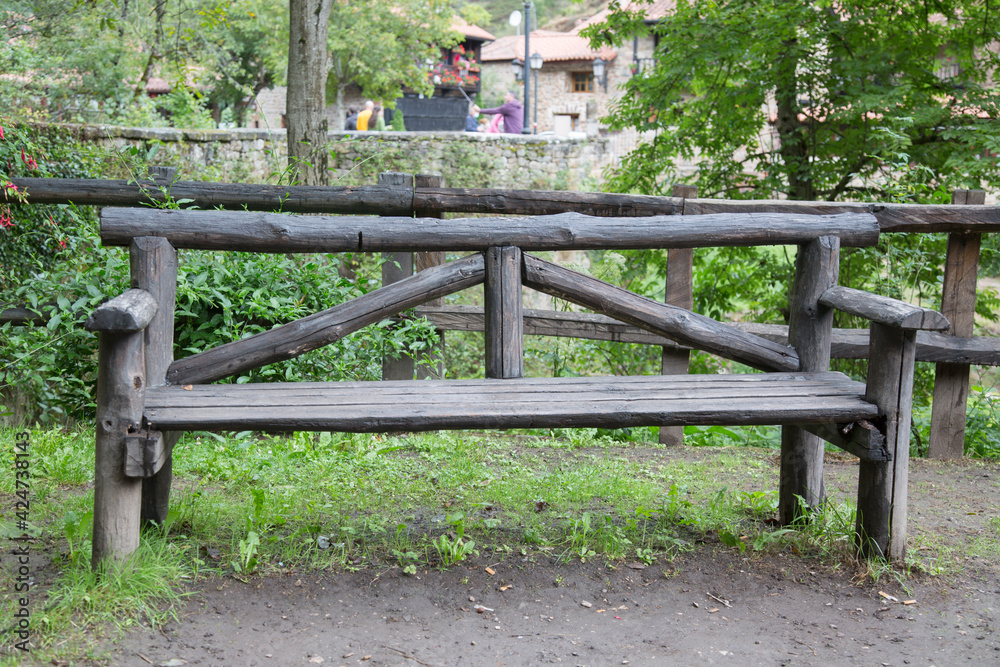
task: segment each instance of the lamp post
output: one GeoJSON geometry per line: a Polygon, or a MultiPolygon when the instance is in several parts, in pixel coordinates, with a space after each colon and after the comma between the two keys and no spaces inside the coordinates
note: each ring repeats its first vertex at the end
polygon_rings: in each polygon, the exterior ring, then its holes
{"type": "Polygon", "coordinates": [[[599,57],[594,59],[592,64],[595,81],[600,81],[604,92],[607,93],[607,72],[604,60],[599,57]]]}
{"type": "Polygon", "coordinates": [[[516,58],[511,63],[515,81],[521,81],[524,74],[524,64],[520,59],[516,58]]]}
{"type": "Polygon", "coordinates": [[[529,123],[528,111],[530,107],[529,94],[529,88],[528,63],[530,48],[531,14],[532,4],[531,0],[524,0],[525,25],[524,76],[524,106],[523,111],[524,115],[522,133],[527,134],[531,133],[531,129],[529,123]]]}
{"type": "Polygon", "coordinates": [[[536,51],[530,58],[530,69],[533,70],[534,80],[534,120],[533,129],[535,134],[537,134],[537,127],[538,121],[537,117],[538,95],[538,77],[539,71],[542,67],[544,61],[542,56],[536,51]]]}

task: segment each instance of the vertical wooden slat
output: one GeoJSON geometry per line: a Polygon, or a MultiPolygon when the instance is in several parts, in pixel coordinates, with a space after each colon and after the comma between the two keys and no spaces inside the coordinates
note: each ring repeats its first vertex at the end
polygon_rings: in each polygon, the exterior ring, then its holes
{"type": "Polygon", "coordinates": [[[486,378],[518,378],[523,376],[523,335],[521,266],[522,254],[519,248],[510,246],[488,248],[485,254],[486,274],[484,290],[485,298],[485,328],[486,378]]]}
{"type": "MultiPolygon", "coordinates": [[[[416,379],[444,379],[445,373],[443,358],[444,354],[445,336],[444,330],[438,330],[439,343],[427,352],[429,363],[419,365],[416,369],[416,379]]],[[[441,251],[414,253],[415,271],[420,271],[444,264],[446,260],[445,252],[441,251]]],[[[414,177],[415,188],[441,188],[445,186],[443,177],[439,175],[417,174],[414,177]]],[[[438,212],[424,212],[416,209],[415,217],[444,218],[444,213],[438,212]]],[[[433,307],[445,305],[442,297],[428,302],[424,305],[433,307]]]]}
{"type": "Polygon", "coordinates": [[[894,460],[887,462],[861,461],[859,470],[858,511],[856,525],[856,538],[863,554],[901,560],[905,555],[909,444],[913,378],[915,354],[915,331],[898,329],[872,322],[871,327],[869,365],[866,398],[880,407],[880,425],[884,430],[887,447],[894,460]]]}
{"type": "MultiPolygon", "coordinates": [[[[665,303],[691,310],[693,309],[693,248],[668,248],[667,253],[667,262],[665,303]]],[[[661,357],[661,375],[687,374],[689,369],[690,355],[689,350],[676,350],[663,347],[661,357]]],[[[683,445],[683,427],[677,426],[659,428],[659,443],[666,445],[683,445]]],[[[685,185],[674,185],[672,191],[673,197],[697,198],[698,187],[685,185]]]]}
{"type": "MultiPolygon", "coordinates": [[[[829,370],[833,317],[833,310],[819,304],[819,297],[828,289],[837,284],[839,276],[839,237],[821,237],[799,248],[796,263],[795,276],[790,299],[789,343],[796,349],[800,360],[800,370],[808,372],[829,370]]],[[[793,426],[784,426],[782,432],[779,495],[779,519],[784,526],[800,517],[800,497],[809,508],[815,508],[824,500],[823,463],[824,441],[813,434],[793,426]]]]}
{"type": "MultiPolygon", "coordinates": [[[[395,252],[393,253],[382,253],[382,280],[383,286],[397,282],[413,274],[413,252],[395,252]]],[[[407,355],[401,355],[398,359],[384,358],[382,365],[382,380],[414,380],[414,359],[407,355]]],[[[379,174],[378,184],[382,186],[405,187],[414,188],[414,175],[395,172],[384,172],[379,174]]]]}
{"type": "MultiPolygon", "coordinates": [[[[970,369],[970,365],[936,363],[928,455],[932,458],[959,458],[963,456],[970,369]]],[[[951,322],[950,335],[968,337],[973,336],[977,279],[981,240],[981,234],[969,233],[951,233],[948,240],[941,311],[951,322]]],[[[985,204],[984,190],[956,190],[952,198],[952,204],[985,204]]]]}
{"type": "Polygon", "coordinates": [[[142,413],[145,384],[143,349],[143,331],[131,333],[115,333],[103,332],[99,334],[96,427],[95,482],[92,552],[92,567],[97,568],[104,561],[123,561],[138,548],[139,541],[142,480],[125,476],[125,436],[139,430],[142,413]]]}
{"type": "MultiPolygon", "coordinates": [[[[158,303],[158,310],[144,332],[144,353],[147,386],[160,386],[164,384],[167,370],[173,359],[173,340],[177,274],[177,252],[164,237],[136,237],[130,245],[130,264],[131,286],[149,292],[158,303]]],[[[167,519],[172,475],[172,450],[181,434],[177,432],[163,433],[166,458],[163,466],[155,475],[143,479],[141,521],[161,524],[167,519]]]]}

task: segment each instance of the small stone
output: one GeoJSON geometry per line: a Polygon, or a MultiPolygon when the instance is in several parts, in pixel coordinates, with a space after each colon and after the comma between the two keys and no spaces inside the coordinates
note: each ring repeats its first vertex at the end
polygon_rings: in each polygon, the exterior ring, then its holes
{"type": "Polygon", "coordinates": [[[593,606],[591,602],[585,600],[580,602],[581,606],[585,607],[586,608],[590,608],[593,606]]]}

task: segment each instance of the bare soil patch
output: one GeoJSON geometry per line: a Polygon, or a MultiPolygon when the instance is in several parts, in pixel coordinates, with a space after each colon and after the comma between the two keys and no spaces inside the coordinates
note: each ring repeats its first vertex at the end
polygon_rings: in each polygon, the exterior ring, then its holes
{"type": "MultiPolygon", "coordinates": [[[[944,463],[917,459],[910,464],[910,535],[919,562],[922,549],[942,556],[942,570],[927,560],[902,578],[884,572],[876,582],[842,564],[791,553],[742,553],[720,544],[713,534],[671,563],[605,563],[601,558],[563,563],[544,553],[473,559],[446,571],[422,570],[408,577],[397,566],[373,564],[355,572],[290,572],[242,581],[228,576],[199,581],[177,624],[132,632],[106,649],[113,665],[527,665],[550,664],[585,665],[899,665],[1000,664],[1000,638],[997,634],[1000,582],[997,510],[1000,505],[1000,464],[965,461],[944,463]]],[[[834,497],[855,495],[858,465],[848,459],[832,456],[827,462],[827,491],[834,497]]],[[[712,451],[684,448],[669,457],[705,457],[712,451]]],[[[642,449],[632,449],[622,455],[645,457],[642,449]]]]}

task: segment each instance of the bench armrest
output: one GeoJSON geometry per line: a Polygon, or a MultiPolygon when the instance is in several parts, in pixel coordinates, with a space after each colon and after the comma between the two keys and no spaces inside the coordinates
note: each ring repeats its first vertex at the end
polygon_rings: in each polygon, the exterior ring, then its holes
{"type": "Polygon", "coordinates": [[[158,305],[153,296],[144,290],[136,289],[130,289],[102,304],[89,316],[84,325],[87,330],[112,333],[125,333],[141,331],[148,325],[157,311],[158,305]]]}
{"type": "Polygon", "coordinates": [[[950,323],[944,315],[936,311],[919,307],[896,299],[842,286],[834,286],[823,293],[819,299],[820,304],[882,324],[900,329],[942,331],[950,329],[950,323]]]}

